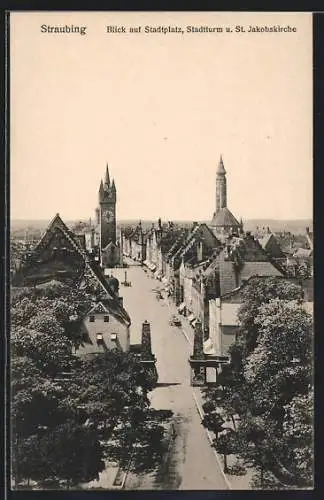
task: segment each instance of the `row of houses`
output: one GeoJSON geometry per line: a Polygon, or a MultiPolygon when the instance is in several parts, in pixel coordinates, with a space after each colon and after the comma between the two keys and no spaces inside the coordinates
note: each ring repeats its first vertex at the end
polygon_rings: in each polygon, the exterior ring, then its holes
{"type": "MultiPolygon", "coordinates": [[[[281,250],[274,235],[270,233],[258,238],[250,232],[244,232],[242,226],[227,232],[224,238],[219,238],[211,227],[206,224],[193,223],[191,227],[182,228],[170,223],[163,225],[159,219],[157,226],[153,226],[145,232],[140,224],[122,233],[124,254],[133,259],[141,262],[154,276],[162,281],[170,299],[174,301],[179,313],[185,315],[192,326],[199,322],[202,326],[205,355],[226,356],[230,345],[234,341],[238,327],[238,311],[240,306],[242,289],[252,277],[270,277],[285,278],[289,276],[287,265],[287,256],[281,250]]],[[[312,303],[312,294],[311,277],[306,277],[303,281],[306,292],[306,301],[312,303]]],[[[297,280],[296,275],[289,278],[297,280]]]]}

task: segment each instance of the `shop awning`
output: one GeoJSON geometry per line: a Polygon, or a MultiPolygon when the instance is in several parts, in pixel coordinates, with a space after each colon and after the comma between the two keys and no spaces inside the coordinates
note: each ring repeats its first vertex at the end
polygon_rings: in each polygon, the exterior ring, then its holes
{"type": "Polygon", "coordinates": [[[185,307],[186,307],[184,302],[182,303],[178,306],[178,311],[180,312],[184,311],[185,307]]]}

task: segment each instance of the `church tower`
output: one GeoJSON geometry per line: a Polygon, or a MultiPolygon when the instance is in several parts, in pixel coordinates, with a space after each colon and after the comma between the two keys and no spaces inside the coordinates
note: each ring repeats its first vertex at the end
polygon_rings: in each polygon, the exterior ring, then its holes
{"type": "Polygon", "coordinates": [[[216,214],[220,209],[228,207],[227,206],[227,194],[226,177],[226,173],[223,162],[222,156],[220,156],[220,160],[218,166],[216,174],[216,214]]]}
{"type": "Polygon", "coordinates": [[[226,173],[222,157],[221,155],[216,174],[216,210],[214,213],[210,226],[217,238],[221,241],[225,240],[226,237],[232,234],[239,234],[241,226],[240,224],[227,207],[227,188],[226,173]]]}
{"type": "Polygon", "coordinates": [[[99,189],[99,212],[100,234],[100,250],[103,250],[111,242],[116,245],[116,189],[114,179],[110,183],[109,169],[107,164],[104,183],[101,181],[99,189]]]}

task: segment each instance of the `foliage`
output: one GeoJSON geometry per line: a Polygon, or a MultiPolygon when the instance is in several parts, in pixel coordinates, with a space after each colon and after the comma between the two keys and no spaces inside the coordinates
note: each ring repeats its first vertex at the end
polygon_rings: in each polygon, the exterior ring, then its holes
{"type": "Polygon", "coordinates": [[[162,458],[168,446],[168,441],[164,438],[166,427],[170,427],[170,421],[173,414],[171,410],[162,410],[148,409],[146,413],[145,418],[137,427],[136,431],[132,430],[132,440],[125,440],[125,431],[129,433],[130,427],[120,427],[115,430],[113,434],[114,439],[109,442],[106,447],[107,456],[114,459],[119,463],[121,467],[128,468],[135,474],[146,474],[155,470],[157,466],[160,466],[162,458]]]}
{"type": "MultiPolygon", "coordinates": [[[[237,453],[256,470],[255,483],[279,485],[287,484],[291,485],[308,486],[312,483],[312,391],[312,318],[303,308],[301,287],[283,280],[271,278],[264,280],[254,279],[244,288],[243,301],[240,311],[241,329],[239,337],[231,348],[231,365],[218,376],[218,387],[207,391],[207,419],[211,422],[216,410],[232,419],[237,453]],[[234,416],[239,414],[238,427],[236,430],[234,416]]],[[[220,436],[219,449],[224,445],[224,438],[220,436]]]]}
{"type": "Polygon", "coordinates": [[[308,484],[312,484],[313,454],[312,452],[313,448],[314,433],[313,426],[313,390],[310,390],[307,394],[296,396],[284,407],[285,412],[283,426],[285,442],[291,453],[291,461],[295,466],[295,473],[303,477],[308,484]]]}
{"type": "Polygon", "coordinates": [[[95,430],[78,424],[73,421],[67,421],[58,425],[52,430],[44,428],[36,434],[33,434],[24,439],[20,440],[16,455],[14,458],[14,466],[19,467],[19,471],[20,477],[29,477],[42,482],[44,478],[59,482],[62,480],[70,484],[75,484],[81,482],[87,482],[98,478],[98,474],[104,469],[104,465],[102,449],[95,430]]]}
{"type": "Polygon", "coordinates": [[[240,335],[244,340],[245,351],[250,352],[256,346],[258,335],[258,327],[254,321],[258,314],[260,306],[269,302],[273,299],[288,300],[302,300],[303,296],[302,288],[288,280],[274,277],[265,279],[255,278],[251,279],[247,285],[242,290],[242,304],[239,311],[240,331],[240,335]]]}
{"type": "Polygon", "coordinates": [[[38,369],[44,372],[45,376],[53,378],[59,373],[63,371],[69,371],[75,364],[76,360],[72,353],[72,344],[70,340],[62,334],[61,328],[57,332],[45,333],[21,327],[12,329],[11,336],[11,348],[12,356],[26,356],[32,361],[38,369]]]}
{"type": "Polygon", "coordinates": [[[115,350],[89,358],[80,359],[72,354],[73,346],[77,345],[79,323],[92,304],[95,297],[91,290],[83,291],[63,285],[20,290],[12,295],[11,365],[13,438],[13,461],[16,484],[22,479],[31,479],[41,482],[49,479],[59,484],[60,480],[70,484],[94,479],[104,466],[103,460],[107,453],[100,444],[100,440],[113,438],[119,451],[131,450],[134,440],[138,441],[142,456],[141,462],[142,466],[149,456],[157,458],[162,449],[160,445],[164,431],[162,423],[151,417],[148,393],[154,386],[154,382],[135,355],[115,350]]]}
{"type": "Polygon", "coordinates": [[[236,453],[238,450],[238,446],[236,436],[236,432],[228,427],[217,439],[215,439],[213,444],[217,452],[223,455],[224,459],[224,472],[228,472],[227,459],[228,455],[236,453]]]}
{"type": "Polygon", "coordinates": [[[238,461],[232,465],[227,467],[227,474],[239,476],[243,476],[246,474],[246,470],[245,466],[238,461]]]}

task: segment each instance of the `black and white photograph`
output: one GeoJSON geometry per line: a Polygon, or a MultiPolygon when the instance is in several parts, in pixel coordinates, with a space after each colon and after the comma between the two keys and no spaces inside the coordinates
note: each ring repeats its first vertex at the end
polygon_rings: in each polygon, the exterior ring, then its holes
{"type": "Polygon", "coordinates": [[[10,46],[10,286],[10,490],[111,491],[172,490],[313,490],[314,484],[313,207],[313,50],[312,13],[302,12],[202,12],[15,11],[9,13],[10,46]]]}

